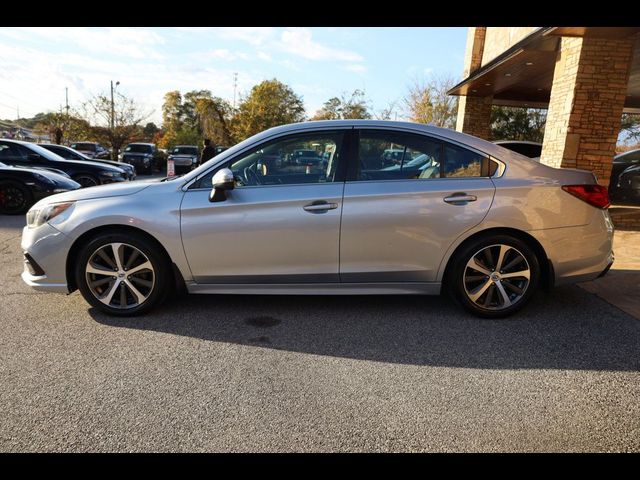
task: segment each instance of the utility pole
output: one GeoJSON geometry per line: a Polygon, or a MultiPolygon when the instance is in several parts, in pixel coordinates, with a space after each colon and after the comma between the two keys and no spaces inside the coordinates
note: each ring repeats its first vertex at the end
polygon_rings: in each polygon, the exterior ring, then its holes
{"type": "Polygon", "coordinates": [[[236,96],[237,80],[238,72],[234,73],[234,86],[233,105],[233,110],[235,110],[236,102],[236,96]]]}
{"type": "Polygon", "coordinates": [[[17,107],[17,120],[21,119],[20,118],[19,109],[19,104],[17,107]]]}
{"type": "Polygon", "coordinates": [[[65,87],[66,106],[66,115],[68,119],[69,113],[68,94],[68,87],[65,87]]]}
{"type": "MultiPolygon", "coordinates": [[[[114,97],[114,89],[113,80],[111,80],[111,126],[111,132],[112,140],[114,135],[115,121],[114,97]]],[[[115,148],[113,148],[112,156],[113,155],[112,159],[117,161],[119,151],[115,148]]],[[[116,88],[120,82],[118,81],[116,83],[116,88]]]]}

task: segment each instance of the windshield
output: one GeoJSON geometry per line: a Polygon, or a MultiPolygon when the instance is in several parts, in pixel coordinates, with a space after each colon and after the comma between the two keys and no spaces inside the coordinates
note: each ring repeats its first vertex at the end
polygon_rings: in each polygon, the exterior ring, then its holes
{"type": "Polygon", "coordinates": [[[152,150],[151,146],[147,145],[135,144],[130,144],[125,148],[125,152],[136,153],[150,153],[153,151],[152,150]]]}
{"type": "Polygon", "coordinates": [[[198,155],[198,148],[194,146],[179,146],[177,147],[176,147],[171,150],[171,154],[175,154],[173,155],[179,154],[194,155],[198,155]]]}
{"type": "Polygon", "coordinates": [[[28,144],[28,148],[37,153],[41,156],[49,160],[60,161],[65,161],[64,158],[38,145],[34,144],[28,144]]]}
{"type": "Polygon", "coordinates": [[[72,150],[73,149],[86,150],[90,151],[94,151],[95,149],[95,145],[91,143],[75,143],[71,145],[72,150]]]}

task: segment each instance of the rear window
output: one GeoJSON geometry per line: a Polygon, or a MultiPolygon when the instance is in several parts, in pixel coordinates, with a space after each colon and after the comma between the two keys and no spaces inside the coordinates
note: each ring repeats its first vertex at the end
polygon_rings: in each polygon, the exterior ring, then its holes
{"type": "Polygon", "coordinates": [[[171,154],[176,155],[180,154],[185,155],[198,155],[198,148],[196,147],[185,146],[183,147],[175,147],[175,148],[171,150],[171,154]]]}
{"type": "Polygon", "coordinates": [[[132,145],[128,145],[125,149],[125,152],[136,153],[152,153],[152,147],[148,145],[134,144],[130,144],[132,145]]]}
{"type": "Polygon", "coordinates": [[[71,145],[71,149],[82,150],[90,151],[94,151],[97,149],[96,148],[95,144],[89,143],[75,143],[71,145]]]}

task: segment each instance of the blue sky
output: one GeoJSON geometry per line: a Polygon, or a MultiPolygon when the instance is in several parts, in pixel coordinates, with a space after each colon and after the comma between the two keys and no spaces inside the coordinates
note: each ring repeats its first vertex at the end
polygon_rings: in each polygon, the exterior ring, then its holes
{"type": "Polygon", "coordinates": [[[21,117],[29,117],[41,111],[58,110],[65,100],[65,87],[69,87],[69,103],[73,108],[95,94],[108,92],[110,80],[121,81],[118,90],[135,99],[150,115],[149,120],[160,124],[163,96],[167,91],[207,89],[217,96],[233,101],[233,73],[238,72],[238,96],[247,93],[254,84],[274,77],[290,85],[304,100],[308,115],[312,115],[328,98],[358,89],[365,90],[375,112],[404,97],[410,82],[433,73],[461,79],[466,38],[466,27],[439,28],[433,27],[375,27],[271,28],[192,27],[164,28],[5,27],[0,30],[0,118],[15,119],[18,105],[21,117]]]}

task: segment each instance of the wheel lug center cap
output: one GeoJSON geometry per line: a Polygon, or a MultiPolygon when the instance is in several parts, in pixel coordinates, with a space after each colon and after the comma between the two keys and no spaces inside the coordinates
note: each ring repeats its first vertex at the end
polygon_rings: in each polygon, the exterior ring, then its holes
{"type": "Polygon", "coordinates": [[[497,272],[492,272],[490,276],[491,280],[495,282],[496,281],[500,280],[500,274],[497,272]]]}
{"type": "Polygon", "coordinates": [[[122,271],[118,273],[118,278],[124,278],[125,276],[125,272],[122,271]]]}

